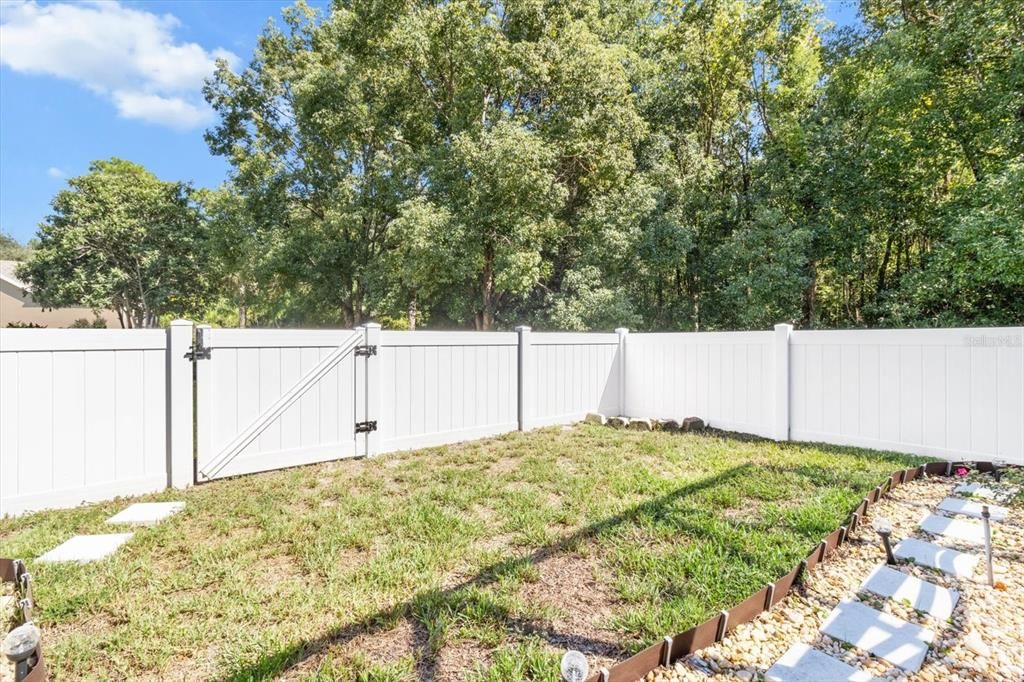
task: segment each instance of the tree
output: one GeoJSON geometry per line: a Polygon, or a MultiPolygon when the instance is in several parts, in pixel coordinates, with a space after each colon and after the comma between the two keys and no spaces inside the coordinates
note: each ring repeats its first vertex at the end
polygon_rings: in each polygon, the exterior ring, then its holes
{"type": "Polygon", "coordinates": [[[69,189],[58,192],[52,203],[53,213],[39,226],[38,245],[29,261],[19,268],[19,275],[32,285],[33,295],[43,306],[83,305],[96,309],[109,308],[116,311],[123,327],[153,327],[162,315],[183,315],[202,310],[208,298],[206,250],[206,231],[188,184],[161,181],[141,166],[118,158],[92,162],[87,174],[68,180],[69,189]]]}
{"type": "Polygon", "coordinates": [[[12,260],[19,261],[26,260],[31,254],[32,249],[31,245],[23,245],[16,239],[12,236],[4,232],[0,232],[0,260],[12,260]]]}

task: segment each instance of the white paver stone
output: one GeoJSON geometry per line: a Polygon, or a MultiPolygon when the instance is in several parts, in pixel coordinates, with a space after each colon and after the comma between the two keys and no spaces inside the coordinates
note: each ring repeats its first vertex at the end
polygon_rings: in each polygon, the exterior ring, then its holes
{"type": "Polygon", "coordinates": [[[981,522],[965,519],[956,519],[934,514],[929,514],[920,521],[920,528],[930,533],[942,536],[968,544],[979,545],[984,545],[984,530],[981,522]]]}
{"type": "Polygon", "coordinates": [[[116,533],[112,534],[84,535],[75,536],[41,556],[37,561],[44,562],[72,562],[85,563],[102,559],[109,556],[132,537],[133,533],[116,533]]]}
{"type": "Polygon", "coordinates": [[[906,538],[895,548],[894,552],[896,559],[910,559],[920,565],[940,570],[955,577],[970,578],[980,557],[976,555],[961,552],[928,542],[912,538],[906,538]]]}
{"type": "Polygon", "coordinates": [[[916,672],[922,664],[927,653],[929,644],[934,638],[934,632],[852,600],[842,600],[826,619],[820,629],[825,634],[858,647],[890,662],[908,672],[916,672]]]}
{"type": "Polygon", "coordinates": [[[883,565],[877,567],[861,585],[860,590],[898,601],[906,600],[916,610],[928,613],[940,621],[944,621],[950,617],[959,598],[957,591],[941,587],[883,565]]]}
{"type": "Polygon", "coordinates": [[[823,681],[872,682],[878,679],[863,670],[859,670],[803,643],[796,643],[766,672],[765,679],[771,682],[819,682],[823,681]]]}
{"type": "Polygon", "coordinates": [[[185,502],[157,502],[153,503],[137,503],[133,504],[107,520],[107,524],[130,524],[153,525],[179,511],[185,507],[185,502]]]}
{"type": "MultiPolygon", "coordinates": [[[[938,510],[949,513],[953,513],[976,518],[982,518],[982,503],[953,497],[946,497],[938,506],[938,510]]],[[[988,505],[990,514],[991,521],[1001,521],[1005,520],[1008,510],[1004,507],[993,505],[988,505]]]]}
{"type": "Polygon", "coordinates": [[[954,494],[961,495],[968,495],[972,497],[991,499],[995,497],[994,491],[987,487],[979,483],[959,484],[954,490],[954,494]]]}

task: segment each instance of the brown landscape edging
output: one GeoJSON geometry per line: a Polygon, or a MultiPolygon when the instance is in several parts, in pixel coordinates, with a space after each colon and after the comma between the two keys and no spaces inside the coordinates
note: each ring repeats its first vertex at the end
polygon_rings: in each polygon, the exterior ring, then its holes
{"type": "MultiPolygon", "coordinates": [[[[0,558],[0,582],[7,582],[14,583],[16,592],[20,595],[21,600],[27,600],[27,605],[22,607],[22,613],[30,615],[33,604],[30,589],[24,586],[31,585],[31,579],[27,571],[25,563],[19,560],[0,558]]],[[[41,642],[36,649],[36,662],[26,677],[23,678],[24,682],[40,682],[47,679],[47,672],[42,650],[41,642]]],[[[26,622],[30,621],[30,617],[25,617],[26,622]]]]}
{"type": "Polygon", "coordinates": [[[736,626],[750,622],[782,601],[788,596],[793,586],[800,583],[804,574],[826,560],[858,527],[869,509],[891,490],[924,475],[950,476],[958,468],[988,472],[997,469],[992,462],[957,462],[937,461],[911,468],[896,471],[864,497],[851,513],[847,524],[839,527],[820,541],[816,547],[787,574],[748,597],[737,605],[684,632],[668,637],[608,669],[603,669],[591,676],[587,682],[635,682],[654,670],[721,641],[736,626]]]}

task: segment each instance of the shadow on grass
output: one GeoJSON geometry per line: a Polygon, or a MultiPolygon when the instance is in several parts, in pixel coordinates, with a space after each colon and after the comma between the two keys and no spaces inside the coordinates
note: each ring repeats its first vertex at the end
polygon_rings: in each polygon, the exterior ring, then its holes
{"type": "Polygon", "coordinates": [[[566,633],[513,616],[512,612],[493,595],[480,589],[498,582],[501,577],[531,565],[536,566],[573,548],[581,541],[594,537],[606,530],[656,514],[672,505],[675,500],[727,482],[748,473],[753,467],[750,463],[736,466],[683,486],[661,497],[638,504],[623,512],[586,527],[521,557],[509,558],[489,565],[472,577],[444,590],[425,590],[400,603],[355,622],[326,632],[317,638],[301,641],[264,656],[250,665],[236,671],[224,679],[234,681],[260,679],[283,673],[334,646],[342,645],[362,635],[386,632],[400,619],[407,618],[412,622],[415,636],[415,671],[419,680],[435,680],[438,664],[437,658],[443,634],[435,625],[438,620],[469,611],[487,616],[487,620],[500,623],[508,633],[533,635],[542,638],[556,648],[573,648],[588,654],[614,656],[626,653],[618,643],[566,633]]]}

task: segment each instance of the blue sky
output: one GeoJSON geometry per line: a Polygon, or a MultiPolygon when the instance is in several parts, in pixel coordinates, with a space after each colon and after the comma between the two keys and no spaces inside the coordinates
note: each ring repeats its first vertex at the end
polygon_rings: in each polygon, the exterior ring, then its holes
{"type": "MultiPolygon", "coordinates": [[[[34,236],[37,224],[47,215],[51,198],[70,177],[85,172],[91,160],[119,156],[142,164],[166,180],[191,180],[198,186],[216,186],[226,178],[227,163],[210,154],[202,136],[212,119],[199,91],[217,56],[241,64],[248,61],[263,25],[289,3],[282,0],[93,0],[88,2],[0,0],[0,229],[23,242],[34,236]]],[[[855,6],[847,0],[825,0],[826,17],[841,26],[857,20],[855,6]]],[[[313,6],[325,5],[327,0],[313,0],[313,6]]]]}

